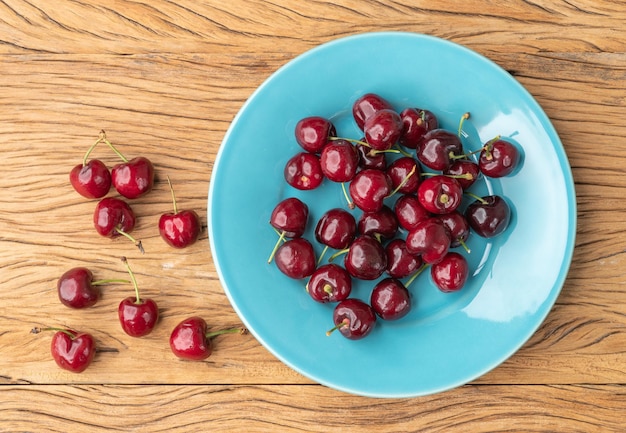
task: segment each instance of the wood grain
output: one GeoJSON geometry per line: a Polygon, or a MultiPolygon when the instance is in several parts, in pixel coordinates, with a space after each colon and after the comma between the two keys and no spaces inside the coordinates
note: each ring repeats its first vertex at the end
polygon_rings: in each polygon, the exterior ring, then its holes
{"type": "MultiPolygon", "coordinates": [[[[213,431],[440,431],[505,432],[524,431],[619,432],[626,426],[626,279],[624,274],[626,234],[623,168],[626,160],[626,4],[620,1],[554,0],[492,2],[479,0],[429,2],[357,0],[326,1],[173,1],[1,0],[0,7],[0,141],[3,171],[0,213],[0,431],[213,431]],[[341,36],[380,30],[428,33],[461,43],[492,59],[519,80],[541,104],[557,129],[566,150],[576,184],[578,225],[573,262],[561,294],[543,325],[518,353],[474,383],[439,395],[415,399],[379,400],[347,395],[316,384],[282,364],[249,335],[217,338],[215,355],[200,364],[177,361],[166,347],[170,328],[189,314],[202,314],[214,329],[241,325],[219,283],[208,246],[206,226],[206,200],[213,162],[227,127],[250,94],[279,67],[308,49],[341,36]],[[82,199],[68,185],[68,173],[102,129],[126,156],[149,155],[158,169],[154,192],[134,204],[139,219],[135,232],[147,251],[143,256],[127,241],[97,237],[90,223],[95,202],[82,199]],[[115,310],[120,299],[130,294],[124,285],[106,286],[99,304],[79,314],[60,305],[54,289],[57,277],[71,266],[88,263],[98,278],[125,278],[120,256],[127,256],[146,295],[160,298],[162,320],[155,332],[143,340],[126,337],[118,328],[115,310]],[[49,356],[50,335],[29,335],[30,328],[43,325],[89,327],[101,348],[92,367],[78,376],[58,369],[49,356]],[[173,180],[179,205],[197,210],[205,227],[199,242],[183,252],[165,246],[155,229],[159,215],[172,207],[165,175],[173,180]]],[[[106,148],[97,148],[94,154],[110,165],[118,161],[106,148]]]]}

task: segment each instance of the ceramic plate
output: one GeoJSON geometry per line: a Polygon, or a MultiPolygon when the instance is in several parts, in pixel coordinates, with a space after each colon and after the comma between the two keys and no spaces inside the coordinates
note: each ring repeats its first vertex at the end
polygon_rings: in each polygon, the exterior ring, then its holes
{"type": "MultiPolygon", "coordinates": [[[[353,394],[376,397],[409,397],[431,394],[463,385],[491,370],[515,353],[539,327],[552,307],[564,283],[573,252],[576,223],[576,202],[571,170],[559,137],[541,107],[511,75],[489,60],[468,49],[445,40],[419,34],[386,32],[362,34],[336,40],[304,53],[279,69],[252,94],[235,118],[225,136],[212,173],[208,203],[210,243],[214,261],[227,297],[247,328],[271,353],[300,373],[321,384],[353,394]],[[415,306],[409,315],[395,322],[380,322],[367,338],[352,342],[337,332],[325,336],[332,324],[333,305],[315,303],[305,291],[305,281],[292,281],[266,260],[278,237],[268,222],[275,204],[288,197],[298,197],[310,207],[309,230],[304,236],[316,243],[312,234],[317,219],[329,208],[347,206],[339,185],[326,181],[315,191],[299,191],[287,185],[282,172],[286,161],[300,149],[293,135],[297,120],[314,114],[332,119],[340,136],[362,137],[351,116],[352,103],[367,91],[380,94],[400,110],[409,106],[431,109],[438,117],[442,127],[456,131],[462,113],[471,112],[471,119],[464,124],[463,146],[471,151],[498,134],[511,140],[523,150],[522,165],[514,175],[498,180],[482,180],[472,189],[479,194],[493,193],[502,195],[512,207],[513,219],[506,233],[488,242],[474,234],[467,240],[472,253],[466,254],[472,271],[468,282],[461,292],[446,295],[436,289],[426,271],[410,286],[415,306]]],[[[352,295],[368,301],[373,282],[356,282],[352,295]]]]}

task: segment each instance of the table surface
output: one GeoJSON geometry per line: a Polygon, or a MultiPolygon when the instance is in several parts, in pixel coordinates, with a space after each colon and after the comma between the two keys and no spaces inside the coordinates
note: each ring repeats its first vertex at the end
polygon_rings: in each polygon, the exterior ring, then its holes
{"type": "MultiPolygon", "coordinates": [[[[0,329],[0,430],[13,432],[126,431],[284,431],[291,432],[370,431],[486,432],[499,431],[623,431],[626,421],[626,289],[624,166],[626,162],[626,2],[612,0],[538,1],[332,1],[188,0],[114,1],[72,0],[5,0],[0,3],[0,145],[3,163],[0,227],[1,304],[0,329]],[[573,170],[578,204],[578,229],[572,266],[555,306],[534,336],[505,363],[471,383],[443,393],[419,398],[377,399],[349,395],[312,382],[280,362],[250,335],[217,337],[214,355],[201,363],[178,361],[169,350],[167,341],[172,328],[187,315],[203,315],[213,329],[242,325],[221,288],[210,252],[206,224],[207,192],[215,156],[230,122],[253,91],[285,62],[322,43],[351,34],[383,30],[425,33],[460,43],[486,56],[511,73],[542,105],[562,140],[573,170]],[[127,154],[148,156],[156,166],[155,190],[133,203],[139,218],[133,234],[142,241],[147,253],[141,256],[126,240],[98,237],[91,224],[95,201],[81,198],[69,185],[68,174],[102,130],[127,154]],[[132,295],[130,286],[106,285],[100,302],[87,310],[73,310],[60,305],[55,285],[60,274],[77,265],[91,268],[96,279],[128,277],[119,257],[127,255],[145,295],[159,300],[161,319],[152,335],[139,339],[126,336],[119,327],[116,310],[121,297],[132,295]],[[33,326],[68,326],[92,332],[99,349],[92,366],[79,375],[58,369],[48,350],[52,334],[30,334],[33,326]],[[156,231],[159,215],[171,208],[166,174],[172,179],[180,207],[197,209],[204,227],[199,242],[184,250],[169,248],[156,231]]],[[[98,147],[93,154],[110,166],[119,161],[106,148],[98,147]]]]}

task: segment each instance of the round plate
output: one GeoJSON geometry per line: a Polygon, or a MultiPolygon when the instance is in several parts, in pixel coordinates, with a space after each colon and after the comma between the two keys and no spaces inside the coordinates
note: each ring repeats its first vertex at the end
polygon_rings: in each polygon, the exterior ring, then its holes
{"type": "MultiPolygon", "coordinates": [[[[542,323],[562,288],[571,261],[576,227],[576,206],[573,180],[565,151],[549,119],[531,95],[503,69],[469,49],[435,37],[409,33],[384,32],[363,34],[336,40],[306,52],[279,69],[255,91],[236,116],[221,145],[212,174],[208,203],[210,244],[217,271],[230,302],[248,329],[269,351],[292,368],[316,382],[350,393],[375,397],[411,397],[435,393],[463,385],[499,365],[519,349],[542,323]],[[351,116],[351,107],[356,98],[367,92],[379,93],[400,110],[409,106],[429,109],[439,117],[440,126],[455,131],[464,112],[472,113],[464,127],[463,146],[470,151],[499,134],[522,148],[522,164],[515,174],[499,180],[481,181],[473,188],[479,194],[494,193],[502,195],[512,207],[513,219],[506,233],[490,241],[470,234],[468,260],[472,271],[468,283],[460,292],[449,294],[438,292],[425,271],[410,287],[415,305],[409,315],[393,323],[379,320],[373,333],[360,341],[347,340],[338,331],[327,337],[326,332],[332,325],[332,305],[315,303],[305,291],[306,280],[291,280],[266,261],[278,237],[268,222],[275,204],[287,197],[298,197],[309,205],[309,229],[305,236],[321,251],[312,234],[317,219],[331,207],[347,207],[339,185],[326,181],[315,191],[299,191],[287,185],[282,174],[285,162],[300,149],[294,138],[295,123],[303,117],[315,115],[331,118],[341,136],[362,138],[351,116]]],[[[368,301],[373,282],[356,282],[352,295],[368,301]]]]}

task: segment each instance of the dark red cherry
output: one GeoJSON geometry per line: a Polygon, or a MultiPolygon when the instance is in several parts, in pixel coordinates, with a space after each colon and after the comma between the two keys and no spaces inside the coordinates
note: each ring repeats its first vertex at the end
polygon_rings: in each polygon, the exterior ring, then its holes
{"type": "Polygon", "coordinates": [[[370,296],[370,304],[377,315],[385,320],[397,320],[407,315],[411,309],[411,297],[409,292],[402,282],[394,278],[385,278],[376,284],[370,296]]]}
{"type": "Polygon", "coordinates": [[[411,157],[401,157],[392,162],[386,170],[386,172],[390,179],[393,190],[402,193],[415,193],[421,180],[421,170],[418,163],[411,157]]]}
{"type": "Polygon", "coordinates": [[[465,212],[465,215],[470,226],[478,235],[486,238],[490,238],[498,235],[506,230],[510,222],[511,216],[511,211],[509,206],[505,200],[501,197],[496,195],[481,197],[469,205],[465,212]]]}
{"type": "Polygon", "coordinates": [[[154,182],[154,168],[152,162],[148,159],[144,157],[136,157],[114,166],[111,170],[112,183],[116,190],[123,196],[129,199],[134,199],[143,196],[152,190],[154,182]]]}
{"type": "Polygon", "coordinates": [[[366,142],[374,149],[383,151],[391,148],[399,139],[403,129],[403,124],[399,114],[392,109],[383,109],[377,111],[367,118],[363,128],[365,135],[366,142]]]}
{"type": "Polygon", "coordinates": [[[112,183],[110,171],[103,162],[94,158],[85,164],[76,165],[70,172],[70,182],[75,190],[84,197],[91,199],[104,197],[109,191],[112,183]]]}
{"type": "Polygon", "coordinates": [[[337,136],[335,127],[330,120],[319,116],[310,116],[302,119],[295,125],[295,137],[298,144],[306,151],[312,153],[320,153],[323,148],[327,143],[329,138],[337,136]]]}
{"type": "Polygon", "coordinates": [[[457,209],[461,203],[463,196],[463,191],[459,183],[456,179],[443,175],[435,175],[424,180],[418,187],[417,195],[421,205],[428,211],[435,214],[443,214],[451,212],[457,209]]]}
{"type": "Polygon", "coordinates": [[[420,223],[407,234],[406,243],[407,250],[413,254],[420,254],[424,262],[431,264],[439,262],[449,250],[450,244],[450,234],[441,221],[434,217],[420,223]]]}
{"type": "Polygon", "coordinates": [[[402,133],[399,141],[401,145],[410,149],[416,149],[419,142],[427,132],[439,128],[439,123],[436,116],[430,111],[417,108],[406,108],[399,114],[403,124],[402,133]]]}
{"type": "Polygon", "coordinates": [[[352,279],[349,273],[342,267],[332,263],[319,266],[312,274],[306,287],[307,291],[313,300],[322,303],[339,302],[345,299],[350,295],[352,288],[352,279]]]}
{"type": "Polygon", "coordinates": [[[341,250],[347,248],[356,236],[357,224],[353,215],[344,209],[338,208],[334,208],[325,212],[319,220],[315,229],[315,237],[317,241],[332,248],[341,250]]]}
{"type": "Polygon", "coordinates": [[[473,185],[480,175],[480,170],[477,164],[471,161],[461,159],[453,162],[448,169],[444,171],[444,174],[454,176],[461,186],[463,190],[467,190],[473,185]]]}
{"type": "Polygon", "coordinates": [[[387,263],[385,250],[379,241],[372,237],[365,235],[361,235],[356,238],[350,246],[344,258],[344,267],[353,277],[365,280],[372,280],[376,279],[382,275],[386,268],[387,263]]]}
{"type": "Polygon", "coordinates": [[[451,242],[450,247],[457,247],[465,244],[470,232],[470,226],[465,216],[458,211],[453,212],[437,216],[448,230],[450,234],[451,242]]]}
{"type": "Polygon", "coordinates": [[[334,182],[348,182],[354,177],[358,169],[359,157],[358,152],[352,144],[346,140],[341,139],[332,141],[323,148],[320,158],[320,164],[323,174],[330,180],[334,182]]]}
{"type": "Polygon", "coordinates": [[[375,237],[379,240],[384,239],[391,239],[396,235],[398,228],[398,222],[396,217],[394,211],[385,205],[378,211],[374,212],[364,212],[360,217],[358,223],[358,230],[360,234],[369,235],[375,237]]]}
{"type": "Polygon", "coordinates": [[[308,219],[309,210],[307,205],[299,199],[295,197],[291,197],[283,200],[275,206],[270,217],[270,224],[280,232],[284,232],[284,237],[293,238],[301,237],[305,231],[308,219]]]}
{"type": "Polygon", "coordinates": [[[443,292],[454,292],[460,290],[465,284],[469,274],[468,263],[464,256],[456,252],[448,252],[441,261],[431,266],[431,277],[436,286],[443,292]]]}
{"type": "Polygon", "coordinates": [[[310,242],[303,238],[295,238],[287,241],[279,246],[275,254],[275,259],[277,266],[281,272],[293,279],[301,279],[310,276],[314,271],[316,267],[316,262],[314,250],[310,242]]]}
{"type": "MultiPolygon", "coordinates": [[[[385,152],[379,152],[372,148],[361,143],[357,143],[356,148],[359,155],[359,167],[363,169],[370,168],[372,169],[385,170],[387,166],[385,152]]],[[[365,141],[364,137],[361,141],[365,141]]]]}
{"type": "Polygon", "coordinates": [[[387,258],[387,267],[386,271],[388,275],[394,278],[402,278],[407,277],[417,271],[423,263],[420,255],[410,253],[406,247],[406,241],[400,238],[396,238],[391,241],[385,246],[385,250],[387,258]]]}
{"type": "Polygon", "coordinates": [[[106,237],[116,237],[121,235],[121,232],[128,233],[132,231],[135,225],[135,214],[129,205],[124,201],[115,197],[108,197],[100,200],[96,206],[93,217],[94,225],[99,234],[106,237]]]}
{"type": "Polygon", "coordinates": [[[419,199],[414,195],[401,195],[395,202],[394,209],[399,225],[403,228],[410,231],[412,229],[421,222],[431,217],[431,213],[424,208],[420,203],[419,199]]]}
{"type": "Polygon", "coordinates": [[[374,169],[366,169],[357,173],[349,185],[349,192],[355,205],[365,212],[376,212],[382,208],[384,200],[392,191],[389,179],[385,172],[374,169]]]}
{"type": "Polygon", "coordinates": [[[393,109],[393,105],[381,96],[373,93],[367,93],[358,98],[353,104],[352,111],[354,119],[358,127],[363,131],[364,126],[366,119],[376,112],[383,109],[393,109]]]}
{"type": "Polygon", "coordinates": [[[348,298],[337,304],[333,312],[333,321],[335,325],[332,329],[327,332],[329,336],[334,330],[338,330],[345,337],[352,340],[357,340],[365,337],[370,334],[375,327],[376,323],[376,314],[370,305],[356,298],[348,298]]]}
{"type": "Polygon", "coordinates": [[[496,138],[486,143],[480,155],[478,164],[481,172],[486,176],[494,178],[498,178],[506,176],[513,172],[519,163],[520,157],[520,153],[516,146],[509,142],[499,138],[496,138]]]}
{"type": "Polygon", "coordinates": [[[284,177],[287,183],[293,187],[300,190],[311,190],[317,188],[322,182],[324,178],[320,163],[319,157],[314,154],[306,152],[300,152],[289,159],[284,168],[284,177]]]}
{"type": "Polygon", "coordinates": [[[449,168],[453,161],[451,156],[462,155],[463,153],[462,143],[457,135],[445,129],[438,128],[427,132],[420,141],[416,149],[417,158],[426,166],[434,170],[443,171],[449,168]]]}

